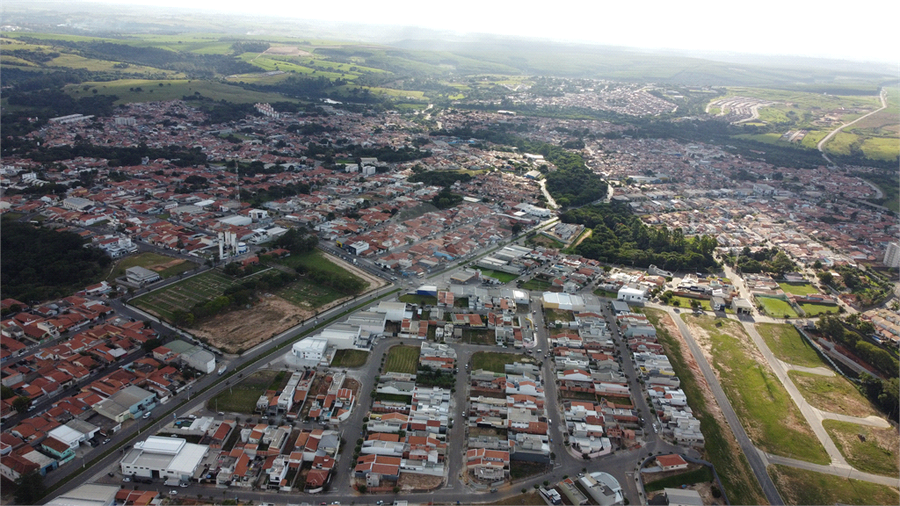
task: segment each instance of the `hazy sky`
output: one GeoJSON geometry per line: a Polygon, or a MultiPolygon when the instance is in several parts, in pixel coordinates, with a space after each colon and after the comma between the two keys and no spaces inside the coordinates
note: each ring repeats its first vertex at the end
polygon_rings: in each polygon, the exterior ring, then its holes
{"type": "Polygon", "coordinates": [[[528,36],[532,35],[559,40],[584,41],[632,47],[730,51],[761,54],[797,55],[900,63],[900,42],[897,38],[900,3],[895,0],[856,0],[844,3],[779,0],[758,0],[754,2],[732,2],[725,0],[647,0],[641,1],[557,0],[538,3],[488,0],[459,0],[440,2],[401,0],[343,0],[329,1],[291,0],[101,0],[106,2],[201,8],[225,12],[238,12],[287,17],[383,24],[409,25],[460,32],[477,32],[528,36]]]}

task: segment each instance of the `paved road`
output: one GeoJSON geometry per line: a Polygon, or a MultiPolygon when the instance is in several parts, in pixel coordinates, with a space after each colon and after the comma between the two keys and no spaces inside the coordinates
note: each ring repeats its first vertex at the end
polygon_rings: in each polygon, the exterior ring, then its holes
{"type": "Polygon", "coordinates": [[[843,124],[828,134],[817,144],[817,148],[822,154],[822,155],[828,162],[833,164],[832,160],[825,155],[824,146],[832,137],[845,128],[854,124],[874,114],[883,110],[887,107],[886,96],[886,91],[883,87],[878,95],[882,105],[881,107],[854,120],[849,123],[843,124]]]}

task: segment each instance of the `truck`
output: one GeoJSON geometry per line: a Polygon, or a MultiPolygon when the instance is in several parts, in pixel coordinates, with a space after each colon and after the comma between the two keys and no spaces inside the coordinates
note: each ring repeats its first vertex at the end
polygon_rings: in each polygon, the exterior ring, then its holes
{"type": "Polygon", "coordinates": [[[219,367],[218,371],[218,375],[220,376],[225,373],[225,372],[227,369],[227,365],[223,364],[219,367]]]}

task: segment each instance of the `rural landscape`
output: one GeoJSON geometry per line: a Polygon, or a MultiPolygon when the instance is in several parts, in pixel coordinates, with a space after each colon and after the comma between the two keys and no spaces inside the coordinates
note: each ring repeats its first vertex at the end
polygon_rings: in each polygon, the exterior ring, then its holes
{"type": "Polygon", "coordinates": [[[0,41],[0,157],[0,283],[1,500],[3,504],[189,505],[434,504],[556,505],[897,504],[900,499],[900,80],[895,64],[873,60],[639,48],[375,23],[331,22],[162,6],[4,2],[0,41]]]}

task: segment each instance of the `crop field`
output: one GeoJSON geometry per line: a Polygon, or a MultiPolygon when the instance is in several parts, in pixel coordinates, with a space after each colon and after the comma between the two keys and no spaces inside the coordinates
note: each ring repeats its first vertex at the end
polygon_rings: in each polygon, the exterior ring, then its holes
{"type": "Polygon", "coordinates": [[[98,94],[118,96],[117,104],[154,101],[176,100],[188,95],[199,93],[205,97],[237,103],[276,102],[281,101],[297,101],[277,94],[256,92],[219,82],[194,80],[125,79],[105,82],[88,82],[64,87],[64,91],[76,97],[82,93],[93,93],[93,89],[97,90],[98,94]],[[84,86],[89,86],[92,91],[84,92],[84,86]]]}
{"type": "Polygon", "coordinates": [[[477,352],[472,355],[471,363],[472,361],[471,371],[482,369],[503,374],[505,365],[520,362],[535,362],[531,358],[521,354],[494,352],[477,352]]]}
{"type": "Polygon", "coordinates": [[[806,317],[812,317],[824,314],[835,314],[839,313],[839,306],[835,305],[831,305],[808,303],[800,303],[799,306],[804,312],[806,317]]]}
{"type": "MultiPolygon", "coordinates": [[[[199,303],[205,302],[223,294],[224,290],[230,286],[238,284],[246,278],[235,279],[227,276],[216,270],[212,270],[189,278],[131,300],[131,303],[138,307],[155,313],[166,319],[171,321],[173,312],[180,309],[189,310],[199,303]]],[[[252,276],[260,275],[263,270],[252,276]]]]}
{"type": "Polygon", "coordinates": [[[816,463],[827,464],[830,460],[797,407],[744,330],[741,324],[732,320],[715,319],[705,316],[682,315],[682,319],[690,325],[695,336],[704,348],[709,349],[712,357],[710,361],[716,371],[724,390],[747,432],[756,446],[766,452],[816,463]]]}
{"type": "Polygon", "coordinates": [[[756,299],[763,307],[764,312],[768,315],[775,318],[796,318],[798,315],[792,306],[787,302],[780,299],[769,297],[758,297],[756,299]]]}
{"type": "Polygon", "coordinates": [[[821,410],[841,414],[865,418],[869,416],[881,416],[877,410],[847,379],[840,375],[830,376],[825,376],[798,371],[788,371],[789,376],[795,385],[809,404],[821,410]]]}
{"type": "Polygon", "coordinates": [[[785,292],[797,295],[806,295],[819,293],[819,290],[814,287],[808,283],[791,283],[781,282],[783,283],[778,283],[780,288],[785,292]]]}
{"type": "Polygon", "coordinates": [[[756,323],[756,330],[776,357],[790,364],[806,367],[825,367],[825,362],[820,358],[818,353],[807,340],[803,338],[793,325],[777,323],[756,323]]]}
{"type": "Polygon", "coordinates": [[[771,465],[768,471],[786,504],[797,505],[845,504],[850,505],[897,504],[900,499],[897,489],[883,485],[800,469],[779,465],[771,465]]]}
{"type": "Polygon", "coordinates": [[[397,345],[390,348],[386,357],[384,371],[387,372],[394,372],[415,374],[418,368],[418,363],[420,352],[420,346],[397,345]]]}
{"type": "Polygon", "coordinates": [[[900,471],[898,467],[898,452],[900,452],[900,437],[895,429],[889,428],[877,428],[834,420],[823,420],[823,426],[849,463],[860,471],[889,476],[896,477],[900,471]]]}
{"type": "Polygon", "coordinates": [[[196,263],[191,262],[151,252],[145,252],[139,254],[126,257],[120,260],[112,271],[107,280],[111,281],[117,278],[125,275],[125,271],[131,267],[140,266],[158,272],[161,278],[165,279],[182,273],[197,267],[196,263]]]}

